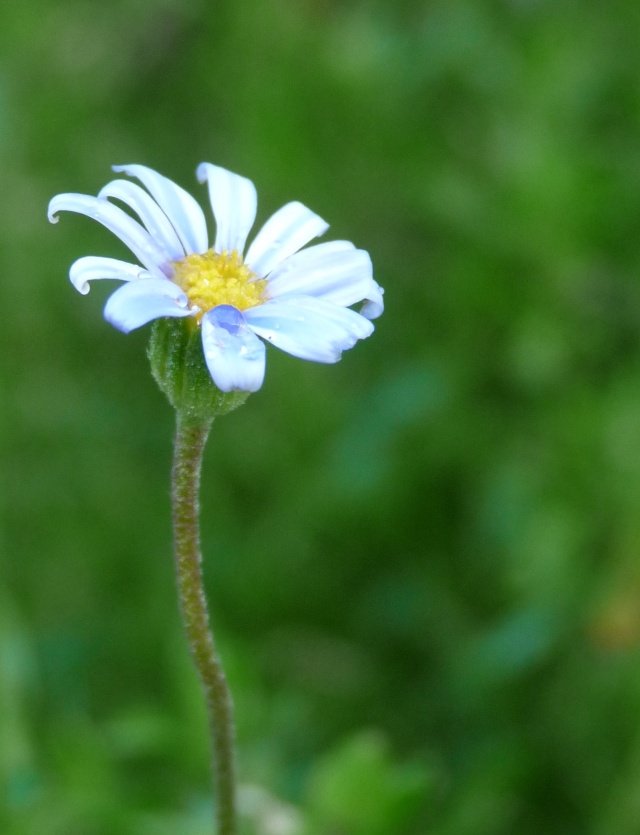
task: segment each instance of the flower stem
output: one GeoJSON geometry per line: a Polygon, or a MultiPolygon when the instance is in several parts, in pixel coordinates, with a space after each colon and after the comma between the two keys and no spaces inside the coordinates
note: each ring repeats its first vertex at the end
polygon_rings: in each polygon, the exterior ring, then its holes
{"type": "Polygon", "coordinates": [[[236,819],[233,706],[230,693],[209,625],[209,619],[203,583],[202,566],[199,538],[199,514],[198,495],[203,453],[212,421],[207,421],[196,425],[182,421],[178,414],[172,475],[172,503],[176,570],[180,604],[186,633],[191,653],[205,693],[211,738],[218,835],[236,835],[236,819]]]}

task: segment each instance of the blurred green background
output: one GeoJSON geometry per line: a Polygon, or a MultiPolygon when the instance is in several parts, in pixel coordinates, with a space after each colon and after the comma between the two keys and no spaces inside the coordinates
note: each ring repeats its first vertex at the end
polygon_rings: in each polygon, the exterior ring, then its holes
{"type": "Polygon", "coordinates": [[[106,282],[84,299],[67,282],[68,266],[81,254],[126,255],[116,238],[86,218],[65,214],[57,228],[46,224],[46,201],[60,191],[98,192],[114,163],[144,162],[209,203],[193,172],[204,159],[251,177],[259,188],[259,222],[288,200],[300,199],[332,223],[326,238],[347,239],[370,251],[388,306],[373,335],[334,366],[312,365],[269,348],[266,385],[243,408],[216,423],[206,456],[202,502],[206,577],[217,635],[236,701],[245,833],[258,835],[638,835],[640,822],[640,10],[634,0],[471,0],[339,2],[335,0],[111,0],[22,0],[0,12],[0,234],[2,322],[2,507],[0,599],[0,832],[11,835],[202,835],[210,832],[211,799],[204,712],[181,632],[173,578],[168,490],[173,414],[151,379],[145,354],[148,328],[125,337],[102,321],[106,282]]]}

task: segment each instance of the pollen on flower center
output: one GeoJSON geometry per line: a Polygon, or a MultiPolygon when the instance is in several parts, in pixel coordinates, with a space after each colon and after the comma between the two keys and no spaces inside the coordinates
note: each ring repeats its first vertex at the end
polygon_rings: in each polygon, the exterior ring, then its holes
{"type": "Polygon", "coordinates": [[[204,313],[218,305],[231,305],[241,310],[260,305],[266,300],[265,296],[266,280],[258,278],[244,263],[241,256],[237,251],[216,253],[212,249],[202,254],[191,254],[174,263],[174,274],[171,279],[186,293],[192,307],[196,307],[200,310],[196,317],[199,321],[204,313]]]}

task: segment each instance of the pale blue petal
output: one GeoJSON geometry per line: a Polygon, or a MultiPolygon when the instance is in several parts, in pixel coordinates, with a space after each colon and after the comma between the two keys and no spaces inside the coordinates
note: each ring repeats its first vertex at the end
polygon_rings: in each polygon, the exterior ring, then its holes
{"type": "Polygon", "coordinates": [[[145,229],[136,221],[118,207],[103,199],[87,195],[72,193],[58,194],[50,201],[48,209],[49,220],[53,223],[58,222],[57,213],[61,211],[70,211],[83,214],[98,221],[115,234],[153,274],[161,277],[171,270],[166,261],[166,255],[145,229]]]}
{"type": "Polygon", "coordinates": [[[344,241],[332,241],[307,248],[291,256],[277,266],[269,276],[267,292],[271,298],[286,298],[293,295],[309,295],[325,299],[341,306],[347,307],[364,300],[360,313],[368,319],[378,318],[384,310],[383,291],[373,278],[371,259],[366,251],[356,249],[351,243],[344,241]]]}
{"type": "Polygon", "coordinates": [[[255,219],[257,207],[257,193],[254,185],[249,179],[235,174],[223,168],[207,163],[201,163],[197,170],[197,177],[200,183],[207,181],[211,205],[216,222],[216,236],[214,248],[217,253],[237,251],[243,253],[247,237],[255,219]]]}
{"type": "Polygon", "coordinates": [[[118,179],[109,183],[100,190],[98,197],[105,199],[109,197],[123,201],[136,213],[150,234],[166,252],[167,260],[179,260],[184,258],[185,251],[171,223],[163,211],[144,189],[137,185],[126,180],[118,179]]]}
{"type": "Polygon", "coordinates": [[[375,281],[365,296],[365,303],[360,310],[360,314],[371,320],[379,317],[384,312],[384,303],[383,298],[384,290],[375,281]]]}
{"type": "Polygon", "coordinates": [[[206,363],[214,383],[222,392],[239,391],[257,391],[262,385],[265,372],[265,346],[247,325],[243,315],[237,308],[229,305],[220,305],[210,310],[203,316],[201,324],[203,349],[206,363]]]}
{"type": "Polygon", "coordinates": [[[365,318],[356,312],[321,299],[309,297],[296,297],[270,301],[244,311],[244,315],[251,329],[261,337],[283,350],[299,358],[326,363],[337,362],[343,350],[353,347],[357,340],[365,338],[373,332],[373,325],[365,318]]]}
{"type": "Polygon", "coordinates": [[[373,280],[371,259],[366,251],[356,249],[347,242],[328,242],[305,249],[289,257],[283,262],[269,275],[267,293],[272,298],[281,298],[293,295],[306,295],[323,298],[338,305],[347,307],[365,299],[375,284],[373,280]]]}
{"type": "Polygon", "coordinates": [[[114,279],[126,281],[152,277],[150,272],[140,266],[112,258],[95,256],[85,256],[75,261],[70,267],[69,276],[71,282],[80,293],[87,294],[90,288],[89,281],[104,279],[114,279]]]}
{"type": "Polygon", "coordinates": [[[104,316],[107,321],[122,332],[127,333],[155,319],[163,317],[186,317],[194,314],[187,307],[188,299],[181,289],[175,284],[167,279],[150,278],[124,284],[109,297],[104,310],[104,316]]]}
{"type": "Polygon", "coordinates": [[[123,172],[140,180],[150,193],[171,222],[187,253],[204,253],[208,248],[208,238],[206,222],[203,211],[197,202],[190,194],[168,178],[145,166],[136,164],[112,166],[115,172],[123,172]]]}
{"type": "Polygon", "coordinates": [[[260,277],[265,277],[283,260],[297,251],[315,237],[324,233],[329,225],[321,218],[299,202],[292,202],[282,207],[265,223],[250,246],[245,259],[248,266],[260,277]]]}

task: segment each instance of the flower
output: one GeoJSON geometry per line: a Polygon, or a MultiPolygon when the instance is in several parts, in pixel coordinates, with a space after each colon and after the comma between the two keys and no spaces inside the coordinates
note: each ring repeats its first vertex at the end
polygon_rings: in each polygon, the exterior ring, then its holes
{"type": "Polygon", "coordinates": [[[207,184],[216,226],[215,243],[210,247],[205,216],[198,202],[176,183],[143,165],[113,166],[113,170],[137,178],[145,188],[123,179],[110,181],[96,196],[71,193],[58,194],[49,202],[48,219],[55,223],[60,210],[88,215],[107,227],[128,246],[142,266],[111,258],[85,255],[70,267],[70,280],[79,292],[87,294],[91,280],[110,278],[127,282],[110,296],[103,311],[107,321],[126,333],[160,317],[191,317],[192,327],[200,327],[204,358],[213,382],[222,392],[259,390],[265,374],[265,346],[262,339],[299,358],[325,363],[338,362],[342,352],[373,332],[371,321],[383,311],[382,290],[373,279],[370,255],[347,241],[332,241],[301,249],[328,229],[328,224],[300,202],[289,202],[268,219],[245,252],[246,240],[256,217],[257,195],[251,180],[205,162],[197,168],[197,180],[207,184]],[[139,216],[139,222],[110,200],[119,200],[139,216]],[[363,300],[360,313],[350,307],[363,300]]]}

